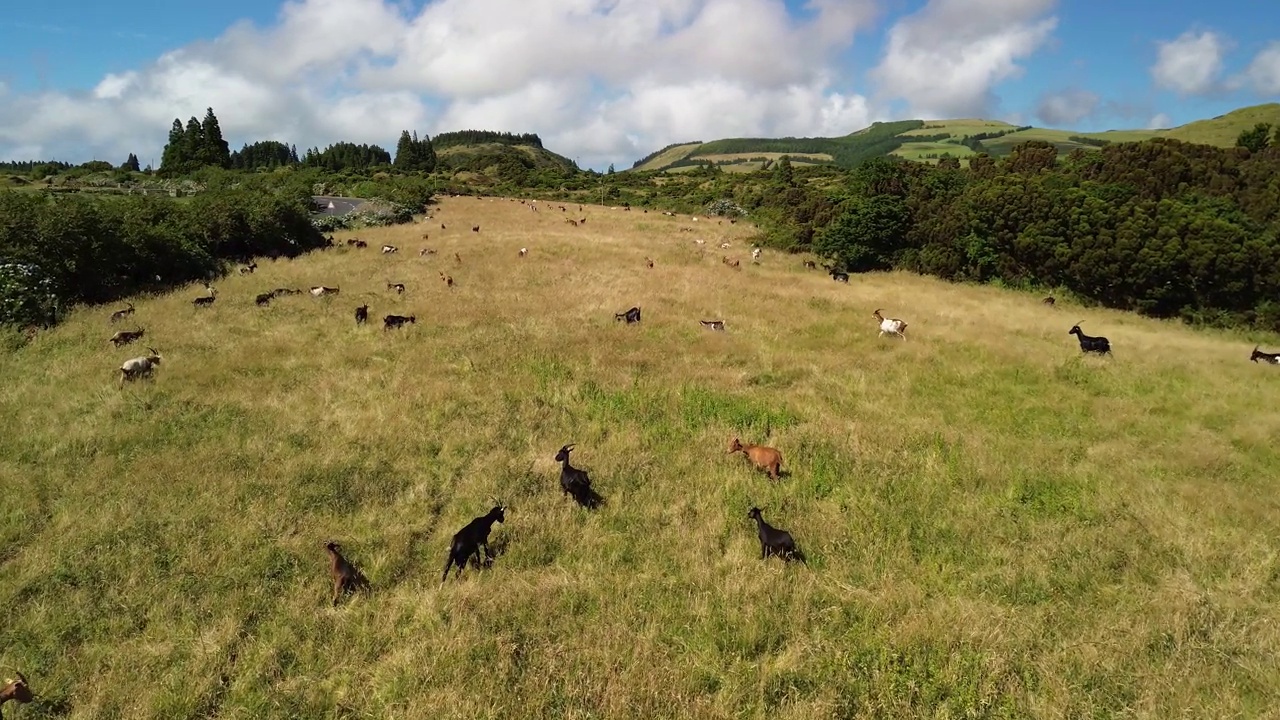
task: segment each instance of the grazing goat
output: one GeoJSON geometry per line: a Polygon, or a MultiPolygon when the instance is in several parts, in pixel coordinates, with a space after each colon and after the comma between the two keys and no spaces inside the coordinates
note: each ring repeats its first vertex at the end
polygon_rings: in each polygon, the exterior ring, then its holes
{"type": "Polygon", "coordinates": [[[148,355],[133,358],[125,361],[120,368],[121,375],[120,380],[120,387],[127,380],[131,381],[139,377],[148,377],[152,375],[153,369],[161,363],[161,356],[154,348],[148,348],[148,355]]]}
{"type": "Polygon", "coordinates": [[[726,256],[722,256],[722,263],[730,267],[737,268],[739,267],[739,262],[737,259],[731,260],[726,256]]]}
{"type": "Polygon", "coordinates": [[[528,251],[527,248],[522,247],[519,251],[519,257],[523,258],[523,257],[527,256],[528,251]]]}
{"type": "Polygon", "coordinates": [[[397,328],[407,323],[416,324],[416,316],[388,315],[384,317],[384,330],[388,330],[393,328],[397,328]]]}
{"type": "Polygon", "coordinates": [[[135,309],[132,303],[126,303],[129,307],[113,312],[109,320],[114,323],[135,312],[135,309]]]}
{"type": "Polygon", "coordinates": [[[326,542],[325,547],[330,559],[330,572],[333,583],[333,589],[332,606],[336,607],[341,596],[345,593],[369,588],[370,584],[365,576],[339,552],[341,546],[334,542],[326,542]]]}
{"type": "Polygon", "coordinates": [[[472,231],[476,233],[480,232],[480,227],[479,225],[475,225],[474,227],[473,225],[472,231]]]}
{"type": "Polygon", "coordinates": [[[267,306],[274,296],[274,293],[270,292],[258,294],[255,298],[255,303],[260,306],[267,306]]]}
{"type": "Polygon", "coordinates": [[[771,554],[785,561],[802,558],[797,552],[794,540],[789,532],[773,527],[763,520],[762,513],[758,507],[752,507],[747,517],[756,521],[761,548],[761,560],[767,559],[771,554]]]}
{"type": "Polygon", "coordinates": [[[727,454],[732,454],[736,452],[742,452],[757,468],[765,471],[771,479],[776,480],[780,478],[782,457],[781,453],[775,448],[757,445],[742,445],[739,438],[735,437],[731,442],[727,454]]]}
{"type": "Polygon", "coordinates": [[[396,246],[388,245],[382,245],[382,254],[388,254],[398,252],[398,248],[396,246]]]}
{"type": "Polygon", "coordinates": [[[880,331],[878,337],[882,336],[887,333],[899,335],[905,342],[905,332],[908,324],[904,321],[896,318],[890,319],[884,318],[881,314],[881,310],[878,309],[873,312],[873,316],[879,324],[880,331]]]}
{"type": "Polygon", "coordinates": [[[215,296],[216,292],[214,288],[206,284],[205,286],[208,294],[207,296],[195,298],[192,302],[195,307],[206,307],[212,305],[216,298],[215,296]]]}
{"type": "Polygon", "coordinates": [[[460,265],[463,262],[461,257],[459,253],[455,252],[455,259],[456,263],[460,265]]]}
{"type": "Polygon", "coordinates": [[[575,220],[570,218],[566,218],[565,221],[566,223],[576,227],[578,226],[578,222],[575,220]]]}
{"type": "Polygon", "coordinates": [[[319,297],[327,295],[338,295],[341,289],[336,287],[331,288],[326,286],[315,286],[310,289],[311,294],[315,297],[319,297]]]}
{"type": "Polygon", "coordinates": [[[759,260],[762,254],[762,249],[757,247],[752,250],[752,256],[753,260],[759,260]]]}
{"type": "Polygon", "coordinates": [[[271,291],[273,296],[284,295],[294,295],[301,294],[303,291],[300,289],[278,288],[271,291]]]}
{"type": "Polygon", "coordinates": [[[652,269],[654,266],[654,262],[651,258],[645,257],[645,261],[648,268],[652,269]]]}
{"type": "Polygon", "coordinates": [[[732,246],[729,242],[725,242],[720,245],[721,250],[722,249],[728,249],[732,246]]]}
{"type": "Polygon", "coordinates": [[[357,325],[366,323],[368,316],[368,304],[356,307],[354,315],[357,325]]]}
{"type": "Polygon", "coordinates": [[[816,269],[816,263],[811,260],[806,260],[803,264],[804,268],[809,269],[816,269]]]}
{"type": "Polygon", "coordinates": [[[714,331],[722,331],[726,328],[723,320],[699,320],[700,324],[704,327],[714,331]]]}
{"type": "Polygon", "coordinates": [[[14,668],[10,668],[17,678],[5,678],[3,687],[0,687],[0,715],[2,715],[3,704],[11,700],[24,704],[32,701],[35,697],[29,686],[27,679],[23,674],[14,668]]]}
{"type": "Polygon", "coordinates": [[[441,271],[440,274],[441,280],[446,283],[446,284],[451,290],[454,284],[453,278],[450,276],[452,275],[447,275],[441,271]]]}
{"type": "Polygon", "coordinates": [[[352,246],[359,248],[367,247],[367,242],[365,241],[354,238],[346,240],[347,245],[352,246]]]}
{"type": "Polygon", "coordinates": [[[1077,336],[1081,350],[1085,353],[1095,353],[1101,355],[1112,354],[1109,341],[1106,337],[1085,335],[1081,330],[1078,323],[1071,328],[1068,334],[1072,334],[1077,336]]]}
{"type": "Polygon", "coordinates": [[[627,324],[636,323],[640,322],[641,318],[641,308],[637,306],[629,309],[621,313],[615,313],[615,321],[620,320],[625,320],[627,324]]]}
{"type": "Polygon", "coordinates": [[[443,223],[441,223],[441,229],[444,230],[446,229],[446,225],[443,223]]]}
{"type": "Polygon", "coordinates": [[[420,250],[420,256],[423,257],[430,255],[436,254],[436,250],[429,248],[424,248],[420,250]]]}
{"type": "Polygon", "coordinates": [[[1042,299],[1042,303],[1046,305],[1051,306],[1055,305],[1056,300],[1053,296],[1049,296],[1042,299]]]}
{"type": "Polygon", "coordinates": [[[833,280],[838,282],[842,282],[847,284],[849,281],[849,277],[847,273],[839,271],[832,270],[830,273],[833,280]]]}
{"type": "Polygon", "coordinates": [[[133,331],[118,331],[109,339],[116,347],[134,342],[143,336],[146,330],[140,328],[133,331]]]}
{"type": "Polygon", "coordinates": [[[402,283],[387,283],[387,289],[394,289],[398,294],[402,294],[405,290],[405,285],[402,283]]]}
{"type": "Polygon", "coordinates": [[[485,515],[473,519],[453,536],[442,577],[442,584],[446,581],[451,567],[456,564],[457,570],[455,577],[459,577],[466,563],[473,555],[479,562],[481,546],[488,552],[488,538],[494,522],[505,522],[505,506],[495,506],[485,515]]]}
{"type": "Polygon", "coordinates": [[[563,446],[557,453],[554,459],[562,464],[560,483],[564,494],[571,495],[580,506],[590,509],[598,507],[602,503],[602,498],[594,492],[587,472],[570,465],[570,453],[576,445],[569,444],[563,446]]]}
{"type": "Polygon", "coordinates": [[[1270,364],[1280,364],[1280,353],[1268,353],[1260,351],[1258,346],[1256,345],[1251,354],[1250,361],[1257,363],[1260,360],[1270,364]]]}
{"type": "Polygon", "coordinates": [[[257,267],[256,262],[250,260],[249,264],[239,269],[240,274],[251,274],[255,271],[257,267]]]}

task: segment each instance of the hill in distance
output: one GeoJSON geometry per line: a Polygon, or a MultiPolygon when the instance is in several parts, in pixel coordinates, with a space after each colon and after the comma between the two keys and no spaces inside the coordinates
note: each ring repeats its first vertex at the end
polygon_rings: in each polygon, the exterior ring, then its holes
{"type": "Polygon", "coordinates": [[[1169,129],[1086,132],[1012,125],[1002,121],[978,119],[913,120],[879,123],[846,136],[830,138],[738,138],[671,145],[645,157],[631,169],[639,171],[676,170],[714,162],[726,171],[747,172],[758,170],[766,162],[788,154],[794,164],[832,164],[848,167],[868,158],[891,154],[918,161],[935,161],[944,154],[964,160],[977,152],[965,138],[980,140],[982,150],[995,157],[1005,156],[1018,144],[1039,139],[1054,144],[1062,154],[1077,149],[1093,150],[1110,143],[1139,141],[1160,137],[1224,147],[1233,147],[1239,134],[1261,122],[1280,125],[1280,102],[1242,108],[1211,119],[1200,120],[1169,129]]]}

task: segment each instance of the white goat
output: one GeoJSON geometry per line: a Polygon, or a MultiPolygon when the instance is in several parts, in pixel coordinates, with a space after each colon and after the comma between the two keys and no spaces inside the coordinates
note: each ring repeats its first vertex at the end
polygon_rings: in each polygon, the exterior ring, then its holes
{"type": "Polygon", "coordinates": [[[729,242],[725,242],[720,245],[721,249],[728,249],[732,246],[729,242]]]}
{"type": "Polygon", "coordinates": [[[324,286],[315,286],[310,289],[311,294],[316,297],[319,297],[325,295],[335,295],[340,292],[339,288],[332,288],[324,286]]]}
{"type": "Polygon", "coordinates": [[[154,367],[161,363],[161,356],[154,348],[148,348],[149,355],[132,358],[124,362],[120,368],[121,375],[120,382],[121,388],[126,380],[132,380],[139,377],[150,376],[154,367]]]}
{"type": "Polygon", "coordinates": [[[383,245],[382,248],[382,253],[385,254],[394,253],[398,251],[397,247],[390,245],[383,245]]]}
{"type": "Polygon", "coordinates": [[[761,256],[762,252],[761,248],[756,247],[752,251],[752,256],[753,260],[758,260],[761,256]]]}
{"type": "Polygon", "coordinates": [[[522,247],[519,252],[519,256],[521,257],[525,257],[526,256],[528,251],[527,248],[522,247]]]}
{"type": "Polygon", "coordinates": [[[907,323],[899,318],[887,319],[882,316],[879,308],[873,313],[873,317],[878,321],[880,329],[879,337],[887,333],[897,335],[905,341],[905,331],[907,327],[907,323]]]}

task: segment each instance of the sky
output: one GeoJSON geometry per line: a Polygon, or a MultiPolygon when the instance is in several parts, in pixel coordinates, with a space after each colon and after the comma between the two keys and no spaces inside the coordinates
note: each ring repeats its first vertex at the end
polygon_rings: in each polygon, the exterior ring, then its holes
{"type": "Polygon", "coordinates": [[[516,0],[223,0],[211,4],[150,0],[60,0],[47,3],[11,3],[0,12],[0,159],[108,160],[116,165],[135,152],[143,165],[157,165],[172,122],[214,110],[232,149],[260,140],[279,140],[306,149],[341,141],[376,143],[392,151],[402,129],[429,135],[462,128],[538,133],[548,148],[596,170],[630,167],[635,160],[667,144],[724,137],[842,136],[880,120],[979,117],[1080,131],[1174,126],[1257,103],[1280,101],[1280,3],[1176,0],[516,0]]]}

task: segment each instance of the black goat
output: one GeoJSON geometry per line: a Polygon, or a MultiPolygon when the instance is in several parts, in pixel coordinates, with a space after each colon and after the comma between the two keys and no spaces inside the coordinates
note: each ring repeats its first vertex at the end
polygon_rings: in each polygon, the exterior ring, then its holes
{"type": "Polygon", "coordinates": [[[1256,345],[1250,356],[1251,361],[1256,363],[1260,360],[1270,364],[1280,364],[1280,353],[1268,353],[1260,351],[1256,345]]]}
{"type": "Polygon", "coordinates": [[[264,306],[268,305],[275,295],[271,292],[259,293],[255,298],[255,303],[260,306],[264,306]]]}
{"type": "Polygon", "coordinates": [[[405,285],[402,283],[387,283],[387,290],[395,290],[398,294],[402,294],[405,290],[405,285]]]}
{"type": "Polygon", "coordinates": [[[472,520],[453,536],[442,577],[442,584],[446,581],[451,566],[456,565],[457,569],[456,577],[460,575],[468,559],[474,556],[480,561],[480,548],[484,547],[488,551],[488,539],[493,523],[505,521],[505,506],[495,506],[485,515],[472,520]]]}
{"type": "Polygon", "coordinates": [[[146,333],[144,329],[140,328],[134,331],[118,331],[108,340],[118,347],[133,342],[141,338],[146,333]]]}
{"type": "Polygon", "coordinates": [[[399,327],[406,323],[416,324],[416,316],[410,316],[388,315],[384,317],[384,330],[399,327]]]}
{"type": "Polygon", "coordinates": [[[641,310],[639,306],[633,307],[621,313],[615,313],[615,320],[625,320],[627,324],[640,322],[641,318],[641,310]]]}
{"type": "Polygon", "coordinates": [[[591,486],[591,481],[586,471],[570,466],[570,453],[574,447],[573,443],[564,446],[559,450],[554,459],[562,464],[560,482],[563,492],[572,496],[580,506],[593,510],[603,503],[603,498],[597,494],[591,486]]]}
{"type": "Polygon", "coordinates": [[[357,324],[362,324],[366,322],[368,318],[368,304],[356,307],[354,316],[357,324]]]}
{"type": "Polygon", "coordinates": [[[1051,306],[1055,305],[1056,301],[1053,296],[1046,296],[1041,302],[1046,305],[1051,306]]]}
{"type": "Polygon", "coordinates": [[[793,539],[789,532],[773,527],[763,520],[761,511],[758,507],[754,507],[748,512],[748,517],[756,521],[761,548],[761,558],[766,559],[771,555],[775,555],[786,561],[797,559],[804,560],[797,550],[793,539]]]}
{"type": "Polygon", "coordinates": [[[834,281],[846,283],[846,285],[849,281],[849,277],[847,273],[838,271],[831,271],[831,276],[834,281]]]}
{"type": "Polygon", "coordinates": [[[1069,333],[1077,336],[1082,352],[1086,353],[1111,354],[1111,350],[1109,341],[1106,337],[1098,336],[1090,336],[1083,334],[1078,323],[1069,330],[1069,333]]]}
{"type": "Polygon", "coordinates": [[[256,262],[251,261],[245,266],[239,269],[240,274],[252,274],[257,268],[256,262]]]}

